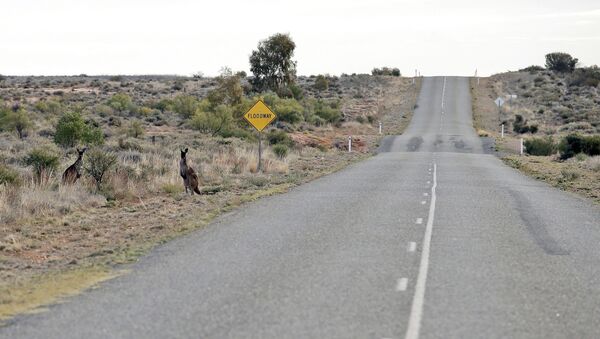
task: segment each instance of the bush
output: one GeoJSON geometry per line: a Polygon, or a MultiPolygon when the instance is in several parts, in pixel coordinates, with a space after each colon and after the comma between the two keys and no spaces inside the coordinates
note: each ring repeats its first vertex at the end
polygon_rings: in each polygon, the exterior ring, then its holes
{"type": "Polygon", "coordinates": [[[273,146],[273,151],[278,158],[283,159],[288,155],[289,150],[287,146],[283,144],[277,144],[273,146]]]}
{"type": "Polygon", "coordinates": [[[277,145],[279,144],[284,145],[291,147],[294,144],[292,139],[290,137],[286,132],[279,130],[271,130],[267,135],[267,139],[270,145],[277,145]]]}
{"type": "Polygon", "coordinates": [[[39,183],[48,179],[51,174],[56,171],[59,165],[59,157],[53,151],[46,148],[35,148],[25,157],[24,162],[26,166],[32,166],[34,174],[35,180],[39,183]]]}
{"type": "Polygon", "coordinates": [[[392,76],[400,76],[401,74],[400,70],[397,68],[384,67],[380,68],[374,68],[371,73],[375,76],[379,75],[392,76]]]}
{"type": "Polygon", "coordinates": [[[218,105],[214,112],[200,110],[195,113],[189,124],[190,124],[191,128],[198,130],[203,133],[208,133],[214,136],[224,133],[232,127],[233,118],[231,108],[224,105],[218,105]]]}
{"type": "Polygon", "coordinates": [[[195,97],[186,95],[178,95],[173,99],[172,106],[173,111],[179,114],[185,118],[190,118],[195,114],[198,107],[198,101],[195,97]]]}
{"type": "Polygon", "coordinates": [[[585,68],[578,68],[572,75],[569,81],[569,86],[580,86],[597,87],[600,83],[600,69],[596,66],[585,68]]]}
{"type": "Polygon", "coordinates": [[[55,143],[66,148],[75,146],[77,143],[82,142],[92,145],[101,145],[104,141],[104,137],[101,129],[90,124],[85,123],[80,113],[76,112],[67,112],[59,119],[54,137],[55,143]]]}
{"type": "Polygon", "coordinates": [[[326,102],[322,100],[318,100],[314,102],[313,110],[315,114],[327,122],[331,123],[335,123],[341,121],[341,112],[336,108],[337,104],[334,102],[326,102]]]}
{"type": "Polygon", "coordinates": [[[533,138],[525,140],[524,143],[525,149],[528,154],[538,156],[548,156],[554,154],[556,151],[556,146],[551,137],[545,138],[533,138]]]}
{"type": "Polygon", "coordinates": [[[532,65],[525,68],[519,70],[519,72],[528,72],[532,74],[546,70],[545,69],[545,68],[541,66],[536,65],[532,65]]]}
{"type": "Polygon", "coordinates": [[[140,121],[135,120],[131,122],[128,129],[127,130],[127,135],[134,138],[141,138],[144,134],[144,130],[142,125],[140,121]]]}
{"type": "Polygon", "coordinates": [[[302,113],[304,109],[300,103],[295,99],[289,98],[291,99],[276,99],[272,107],[277,116],[278,121],[288,122],[293,124],[302,121],[303,117],[302,113]]]}
{"type": "Polygon", "coordinates": [[[561,159],[567,159],[572,157],[580,153],[584,153],[591,156],[600,155],[600,135],[590,136],[582,136],[578,134],[570,134],[562,139],[559,145],[559,149],[561,153],[561,159]]]}
{"type": "Polygon", "coordinates": [[[578,62],[578,59],[574,58],[570,55],[566,53],[558,52],[554,52],[556,53],[551,53],[546,55],[546,68],[553,71],[558,72],[573,72],[578,62]]]}
{"type": "Polygon", "coordinates": [[[122,111],[130,110],[131,111],[134,105],[133,104],[131,97],[125,93],[117,93],[112,96],[108,101],[108,106],[119,112],[124,112],[122,111]]]}
{"type": "Polygon", "coordinates": [[[531,126],[531,127],[527,124],[527,120],[524,119],[522,115],[517,114],[513,123],[513,131],[520,134],[529,132],[536,133],[538,129],[537,125],[533,125],[536,127],[531,126]]]}
{"type": "Polygon", "coordinates": [[[22,139],[25,137],[25,131],[31,127],[32,125],[27,113],[22,107],[17,110],[5,110],[0,116],[0,128],[7,130],[12,130],[16,131],[19,138],[22,139]]]}
{"type": "Polygon", "coordinates": [[[115,154],[98,149],[94,149],[88,152],[84,167],[86,173],[90,175],[95,181],[97,190],[100,190],[103,181],[107,172],[116,164],[117,158],[115,154]]]}
{"type": "Polygon", "coordinates": [[[316,89],[320,91],[323,91],[328,89],[329,87],[329,79],[323,75],[318,75],[315,80],[314,87],[316,89]]]}
{"type": "Polygon", "coordinates": [[[18,172],[5,165],[1,164],[0,165],[0,185],[19,185],[21,180],[20,179],[18,172]]]}

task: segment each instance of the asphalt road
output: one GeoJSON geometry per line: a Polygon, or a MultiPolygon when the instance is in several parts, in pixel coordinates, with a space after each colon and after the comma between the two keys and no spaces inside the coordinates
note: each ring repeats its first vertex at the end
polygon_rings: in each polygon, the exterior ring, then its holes
{"type": "Polygon", "coordinates": [[[404,136],[386,138],[378,156],[280,195],[259,200],[219,219],[206,228],[162,246],[133,266],[132,272],[38,314],[17,317],[0,330],[1,338],[422,338],[600,338],[600,209],[591,203],[528,178],[507,167],[492,155],[485,154],[471,123],[471,105],[468,79],[453,77],[425,78],[414,117],[404,136]]]}

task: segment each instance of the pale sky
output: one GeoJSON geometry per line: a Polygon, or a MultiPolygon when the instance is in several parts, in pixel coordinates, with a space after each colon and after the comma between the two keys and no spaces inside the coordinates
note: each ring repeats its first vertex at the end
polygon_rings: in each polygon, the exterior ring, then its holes
{"type": "Polygon", "coordinates": [[[215,75],[223,65],[236,70],[249,70],[248,57],[259,41],[277,32],[289,33],[297,44],[295,56],[299,75],[354,73],[369,73],[373,67],[386,66],[399,67],[403,75],[412,76],[416,68],[424,75],[472,75],[477,68],[481,76],[520,68],[533,64],[543,65],[546,52],[561,51],[571,53],[584,65],[600,64],[600,0],[497,0],[493,1],[479,0],[303,0],[287,1],[265,0],[44,0],[0,0],[0,74],[19,75],[130,74],[173,74],[188,75],[200,71],[207,75],[215,75]]]}

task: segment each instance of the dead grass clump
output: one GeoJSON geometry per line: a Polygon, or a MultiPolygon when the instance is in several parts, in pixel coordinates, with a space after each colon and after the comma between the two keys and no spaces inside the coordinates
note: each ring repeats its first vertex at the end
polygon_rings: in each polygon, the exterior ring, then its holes
{"type": "Polygon", "coordinates": [[[594,172],[600,172],[600,156],[592,156],[594,157],[589,157],[583,162],[582,166],[585,168],[594,172]]]}

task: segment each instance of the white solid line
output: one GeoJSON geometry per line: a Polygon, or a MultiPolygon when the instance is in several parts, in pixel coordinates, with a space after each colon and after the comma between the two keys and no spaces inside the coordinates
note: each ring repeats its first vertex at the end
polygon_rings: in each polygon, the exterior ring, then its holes
{"type": "Polygon", "coordinates": [[[420,331],[423,309],[426,283],[428,271],[430,251],[434,218],[435,214],[436,198],[437,176],[437,167],[435,163],[434,166],[433,185],[431,189],[431,200],[426,228],[422,248],[422,252],[417,280],[415,285],[415,289],[408,326],[405,338],[408,339],[418,339],[420,331]]]}
{"type": "Polygon", "coordinates": [[[416,224],[422,224],[423,220],[423,218],[417,218],[416,220],[416,224]]]}
{"type": "Polygon", "coordinates": [[[416,242],[409,242],[408,252],[414,252],[416,249],[416,242]]]}
{"type": "Polygon", "coordinates": [[[407,287],[408,281],[408,279],[406,278],[400,278],[399,280],[398,278],[396,289],[398,291],[405,291],[407,287]]]}

